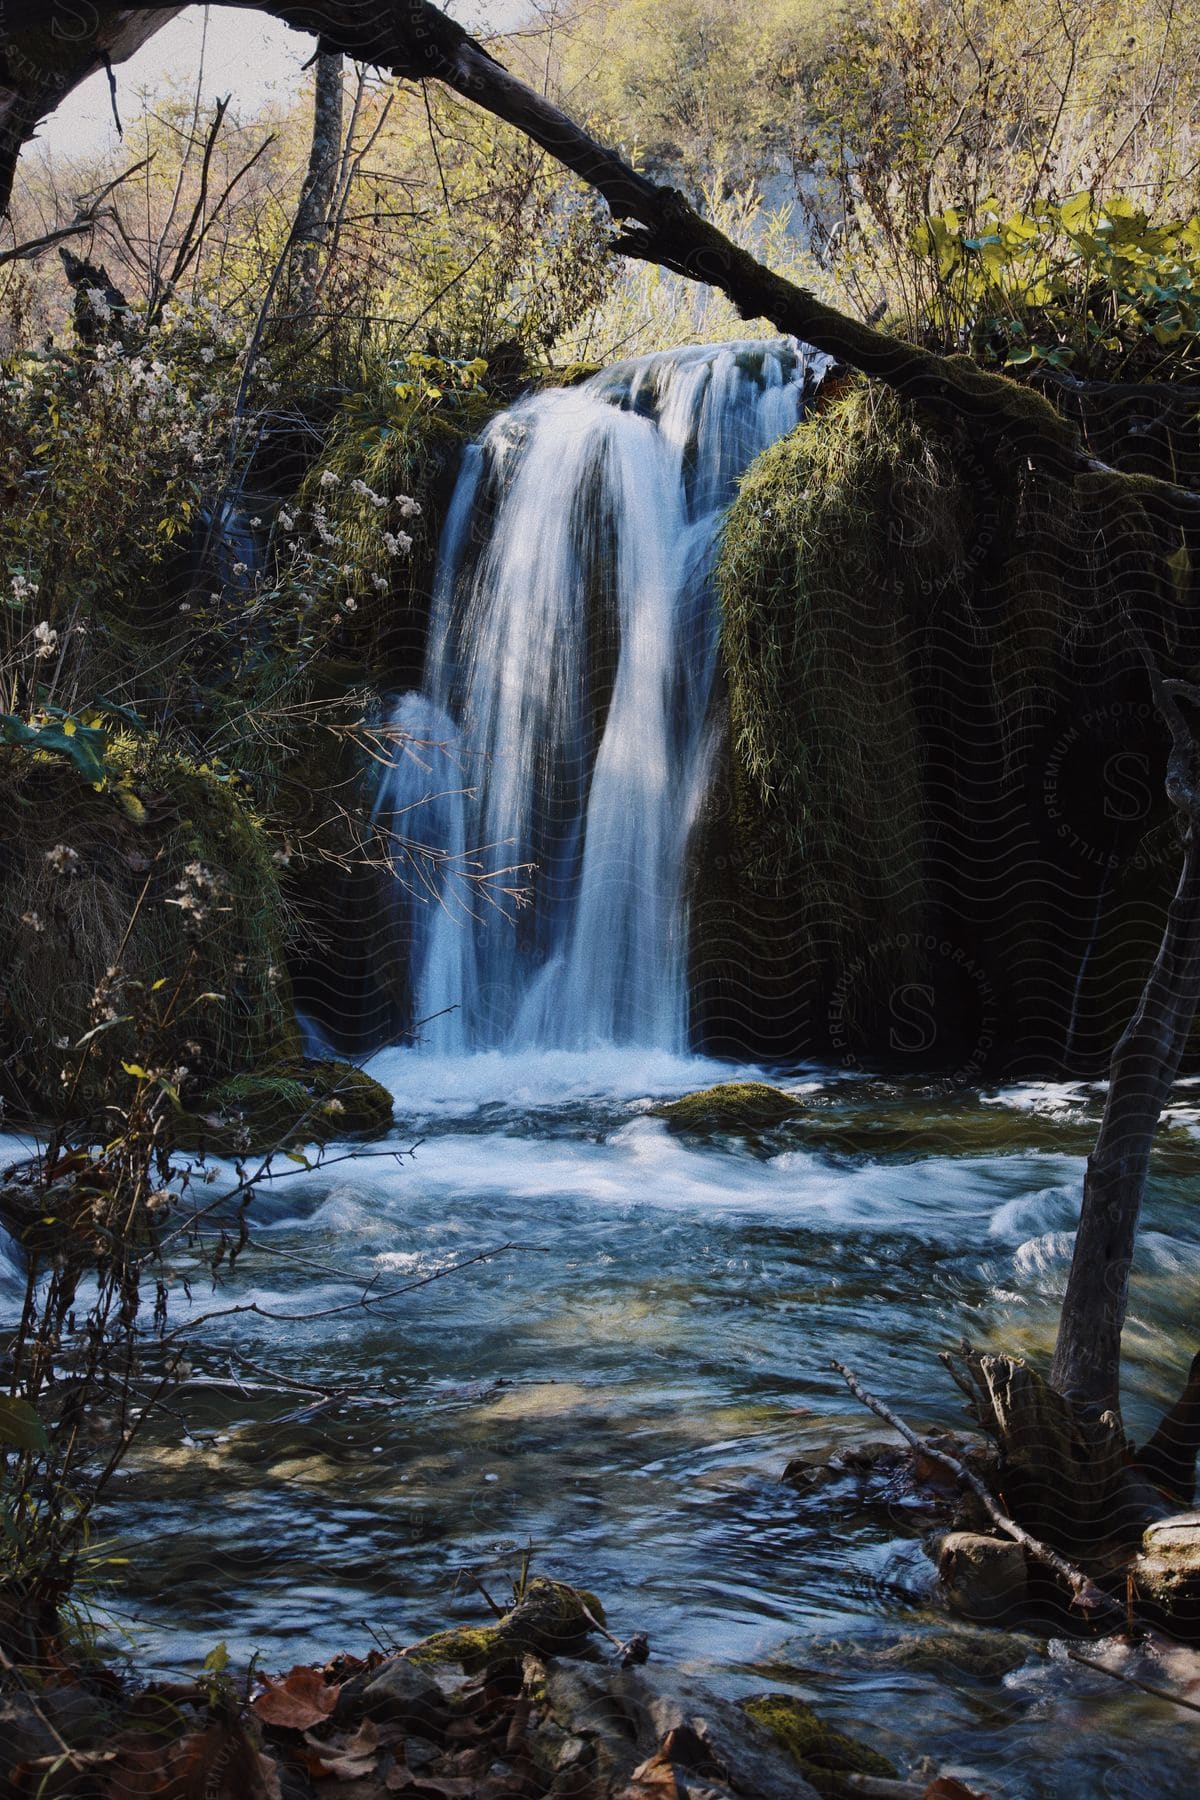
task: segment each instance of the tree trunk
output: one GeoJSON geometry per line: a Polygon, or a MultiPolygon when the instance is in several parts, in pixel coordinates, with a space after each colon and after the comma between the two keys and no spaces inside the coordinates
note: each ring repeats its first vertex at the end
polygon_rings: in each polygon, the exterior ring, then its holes
{"type": "Polygon", "coordinates": [[[1127,1302],[1129,1274],[1154,1134],[1178,1070],[1200,999],[1200,860],[1194,827],[1189,826],[1178,887],[1170,906],[1162,941],[1136,1011],[1113,1052],[1108,1095],[1096,1144],[1087,1164],[1081,1216],[1060,1321],[1051,1379],[1059,1392],[1104,1408],[1118,1408],[1120,1347],[1127,1302]]]}
{"type": "Polygon", "coordinates": [[[2,0],[0,7],[0,214],[7,208],[13,169],[22,143],[32,137],[40,120],[54,111],[70,91],[103,67],[124,61],[184,8],[180,6],[100,6],[73,4],[27,4],[25,0],[2,0]]]}
{"type": "Polygon", "coordinates": [[[312,311],[315,299],[320,252],[328,236],[341,159],[343,119],[343,54],[339,51],[321,51],[316,58],[313,103],[313,124],[308,165],[292,231],[293,246],[286,311],[299,320],[312,311]]]}

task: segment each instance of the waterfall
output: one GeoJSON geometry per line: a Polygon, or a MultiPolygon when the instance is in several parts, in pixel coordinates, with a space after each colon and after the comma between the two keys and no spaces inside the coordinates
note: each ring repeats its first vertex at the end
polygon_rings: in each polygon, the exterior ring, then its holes
{"type": "Polygon", "coordinates": [[[467,453],[443,532],[422,690],[397,701],[392,722],[417,740],[385,781],[378,808],[409,853],[400,930],[411,964],[413,1014],[426,1047],[446,1053],[498,1046],[581,1049],[615,1043],[682,1051],[687,1037],[686,845],[708,785],[714,738],[711,704],[719,624],[710,576],[720,516],[752,458],[796,423],[826,361],[784,340],[692,348],[621,364],[575,387],[539,393],[494,419],[467,453]],[[498,891],[528,888],[528,904],[504,908],[498,891]]]}

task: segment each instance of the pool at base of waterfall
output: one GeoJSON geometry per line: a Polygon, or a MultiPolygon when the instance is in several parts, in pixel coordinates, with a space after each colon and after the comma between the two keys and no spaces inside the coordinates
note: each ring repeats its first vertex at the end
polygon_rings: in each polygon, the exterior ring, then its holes
{"type": "MultiPolygon", "coordinates": [[[[796,1490],[779,1479],[789,1460],[882,1435],[828,1366],[836,1355],[916,1425],[965,1429],[960,1399],[935,1357],[961,1338],[1046,1358],[1064,1280],[1086,1149],[1103,1095],[1087,1085],[945,1092],[816,1069],[765,1072],[636,1051],[435,1057],[389,1050],[370,1065],[397,1097],[395,1137],[306,1171],[288,1163],[253,1199],[250,1242],[217,1296],[187,1250],[173,1258],[172,1320],[251,1300],[260,1307],[198,1328],[183,1392],[143,1439],[99,1524],[110,1554],[128,1557],[113,1611],[135,1634],[142,1667],[194,1668],[216,1642],[272,1671],[487,1616],[472,1576],[503,1598],[521,1560],[598,1592],[616,1633],[648,1632],[654,1658],[702,1671],[729,1694],[790,1689],[906,1767],[950,1765],[991,1796],[1146,1796],[1195,1791],[1200,1751],[1190,1716],[1069,1661],[1062,1640],[964,1626],[938,1605],[931,1562],[902,1502],[796,1490]],[[796,1096],[796,1115],[747,1136],[678,1132],[651,1110],[658,1101],[732,1078],[770,1080],[796,1096]]],[[[1190,1217],[1200,1091],[1182,1084],[1153,1174],[1126,1335],[1128,1426],[1143,1434],[1190,1357],[1199,1259],[1190,1217]]]]}

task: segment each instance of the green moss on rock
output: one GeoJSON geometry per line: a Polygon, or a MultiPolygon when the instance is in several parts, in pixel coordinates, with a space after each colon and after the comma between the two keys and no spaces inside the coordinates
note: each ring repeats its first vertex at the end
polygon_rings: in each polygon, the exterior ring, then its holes
{"type": "Polygon", "coordinates": [[[575,1656],[585,1649],[594,1624],[606,1624],[604,1609],[594,1594],[545,1577],[534,1577],[510,1612],[491,1625],[455,1628],[438,1632],[405,1650],[407,1659],[420,1665],[453,1662],[472,1675],[501,1662],[517,1661],[528,1652],[543,1656],[575,1656]]]}
{"type": "Polygon", "coordinates": [[[341,1061],[318,1061],[296,1058],[247,1074],[233,1076],[210,1090],[201,1108],[187,1116],[183,1135],[220,1151],[252,1150],[260,1152],[292,1144],[375,1138],[385,1135],[393,1123],[393,1100],[389,1091],[358,1067],[341,1061]]]}
{"type": "Polygon", "coordinates": [[[796,1098],[769,1084],[756,1082],[735,1082],[715,1085],[652,1108],[654,1114],[665,1119],[672,1131],[710,1134],[750,1132],[767,1129],[796,1116],[802,1106],[796,1098]]]}
{"type": "Polygon", "coordinates": [[[775,1738],[796,1763],[807,1780],[823,1795],[834,1797],[849,1796],[856,1791],[845,1778],[852,1774],[898,1779],[898,1771],[888,1758],[857,1740],[828,1726],[807,1705],[790,1695],[768,1694],[749,1698],[742,1703],[746,1713],[775,1738]]]}
{"type": "Polygon", "coordinates": [[[962,498],[940,457],[896,402],[857,386],[761,455],[746,474],[725,525],[718,568],[723,621],[722,652],[729,686],[734,824],[740,859],[739,880],[755,897],[785,897],[813,942],[846,955],[904,934],[922,912],[925,821],[916,715],[907,658],[906,580],[918,586],[929,564],[954,567],[962,535],[962,498]]]}
{"type": "Polygon", "coordinates": [[[155,740],[120,737],[109,742],[109,779],[101,791],[86,784],[64,758],[16,747],[0,752],[0,828],[4,878],[0,885],[0,1036],[10,1101],[29,1112],[52,1111],[61,1096],[60,1057],[98,1025],[73,1092],[76,1104],[99,1107],[113,1099],[121,1062],[154,1063],[185,1089],[221,1079],[237,1068],[297,1054],[299,1042],[285,957],[286,929],[273,842],[242,785],[155,740]]]}

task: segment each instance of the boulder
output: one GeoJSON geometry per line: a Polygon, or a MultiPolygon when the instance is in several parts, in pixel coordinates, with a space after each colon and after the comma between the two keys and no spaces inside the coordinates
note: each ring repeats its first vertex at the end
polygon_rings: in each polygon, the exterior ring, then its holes
{"type": "Polygon", "coordinates": [[[176,1138],[185,1147],[197,1146],[219,1154],[260,1153],[291,1144],[374,1139],[384,1136],[392,1127],[394,1104],[391,1092],[355,1065],[337,1060],[283,1059],[249,1073],[232,1076],[209,1091],[195,1112],[181,1114],[176,1138]]]}
{"type": "Polygon", "coordinates": [[[768,1730],[793,1759],[808,1782],[821,1795],[840,1797],[856,1791],[848,1779],[852,1774],[894,1780],[899,1773],[889,1759],[862,1742],[830,1727],[807,1705],[791,1695],[775,1693],[752,1697],[741,1704],[750,1717],[768,1730]]]}
{"type": "Polygon", "coordinates": [[[728,1799],[814,1800],[816,1790],[772,1735],[736,1704],[716,1694],[689,1675],[674,1670],[549,1663],[538,1689],[564,1739],[560,1743],[558,1768],[549,1792],[561,1799],[674,1792],[691,1800],[728,1799]]]}
{"type": "Polygon", "coordinates": [[[938,1570],[947,1599],[954,1610],[971,1619],[995,1623],[1014,1614],[1027,1600],[1028,1573],[1024,1549],[1014,1541],[980,1533],[953,1531],[942,1537],[938,1552],[938,1570]]]}
{"type": "Polygon", "coordinates": [[[361,1709],[366,1717],[398,1727],[415,1736],[437,1742],[441,1739],[448,1721],[448,1704],[441,1690],[422,1669],[401,1656],[395,1656],[383,1663],[361,1690],[361,1709]]]}
{"type": "Polygon", "coordinates": [[[735,1082],[721,1084],[686,1095],[677,1100],[663,1103],[650,1110],[664,1119],[671,1131],[701,1134],[742,1134],[771,1129],[802,1111],[801,1100],[769,1084],[757,1082],[735,1082]]]}
{"type": "Polygon", "coordinates": [[[1171,1515],[1150,1524],[1143,1535],[1141,1552],[1131,1565],[1129,1571],[1139,1595],[1168,1616],[1177,1630],[1188,1627],[1189,1633],[1200,1624],[1200,1510],[1171,1515]]]}

